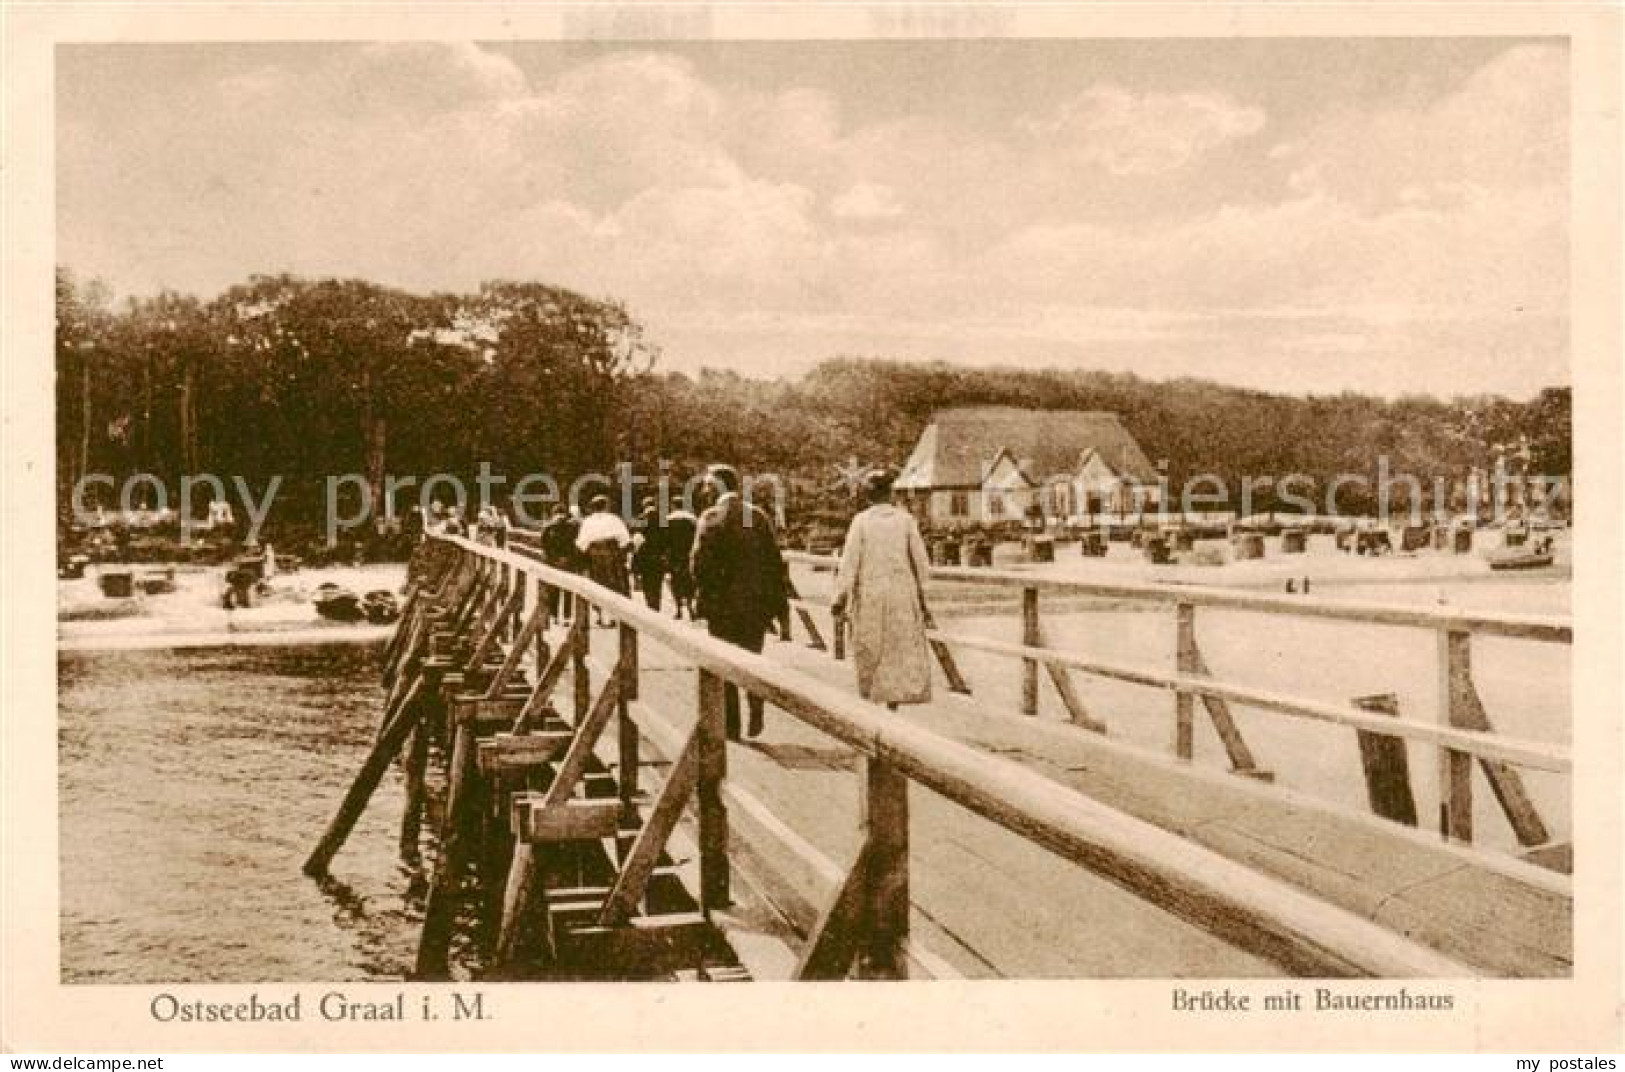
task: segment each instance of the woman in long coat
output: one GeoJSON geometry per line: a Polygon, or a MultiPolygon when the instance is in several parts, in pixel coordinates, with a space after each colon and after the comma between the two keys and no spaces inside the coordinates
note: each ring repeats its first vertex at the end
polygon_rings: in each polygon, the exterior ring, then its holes
{"type": "Polygon", "coordinates": [[[923,589],[930,561],[913,515],[890,502],[895,471],[872,471],[864,482],[870,506],[855,517],[848,531],[837,574],[834,614],[850,620],[853,658],[860,696],[893,708],[902,703],[924,703],[931,697],[930,658],[926,631],[932,624],[923,589]]]}

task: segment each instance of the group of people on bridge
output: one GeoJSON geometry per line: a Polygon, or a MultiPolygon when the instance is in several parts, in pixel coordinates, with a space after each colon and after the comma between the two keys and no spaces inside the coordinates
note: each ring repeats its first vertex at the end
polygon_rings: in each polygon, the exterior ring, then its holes
{"type": "MultiPolygon", "coordinates": [[[[653,499],[645,499],[633,526],[614,513],[608,496],[595,496],[581,518],[558,506],[540,530],[539,548],[544,564],[582,574],[615,593],[630,597],[633,580],[649,608],[661,611],[668,582],[678,619],[703,620],[711,636],[759,654],[771,629],[786,637],[794,588],[769,514],[741,495],[740,474],[728,465],[712,465],[707,471],[703,494],[707,504],[698,517],[684,509],[662,511],[653,499]]],[[[928,702],[932,692],[927,630],[934,626],[926,597],[930,560],[914,515],[892,503],[895,469],[874,469],[865,476],[862,490],[869,505],[850,522],[840,557],[831,612],[837,629],[850,629],[852,655],[860,696],[895,709],[899,704],[928,702]]],[[[729,684],[724,695],[728,738],[740,740],[740,701],[737,687],[729,684]]],[[[749,696],[746,737],[763,733],[765,706],[761,696],[749,696]]],[[[551,616],[573,611],[567,593],[549,588],[546,596],[551,616]]],[[[508,527],[480,524],[476,532],[494,531],[505,542],[508,527]]],[[[599,626],[612,625],[599,608],[594,610],[599,626]]]]}

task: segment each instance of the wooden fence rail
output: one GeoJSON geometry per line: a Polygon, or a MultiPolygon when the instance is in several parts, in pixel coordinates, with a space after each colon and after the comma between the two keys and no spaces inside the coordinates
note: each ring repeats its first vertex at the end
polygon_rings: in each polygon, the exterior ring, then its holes
{"type": "MultiPolygon", "coordinates": [[[[1328,619],[1379,625],[1457,631],[1555,643],[1572,643],[1572,622],[1568,617],[1480,612],[1371,602],[1317,599],[1217,587],[1158,583],[1113,582],[1044,577],[1023,571],[940,566],[930,569],[931,579],[1020,592],[1029,589],[1051,594],[1125,599],[1276,614],[1291,617],[1328,619]]],[[[838,564],[838,558],[785,551],[785,561],[818,570],[833,570],[838,564]]]]}
{"type": "MultiPolygon", "coordinates": [[[[954,649],[984,652],[1015,660],[1020,669],[1020,711],[1032,717],[1038,715],[1038,667],[1045,666],[1072,723],[1103,733],[1106,727],[1083,707],[1069,676],[1071,671],[1171,691],[1174,696],[1172,751],[1182,761],[1193,758],[1195,704],[1201,701],[1236,773],[1267,779],[1230,712],[1230,702],[1275,715],[1325,722],[1438,748],[1438,822],[1441,835],[1466,844],[1473,842],[1473,765],[1481,766],[1519,844],[1529,851],[1547,845],[1551,835],[1524,786],[1519,768],[1567,774],[1573,769],[1569,748],[1560,745],[1519,739],[1496,732],[1476,690],[1471,670],[1473,637],[1483,636],[1550,644],[1572,644],[1572,622],[1564,617],[1492,613],[1292,596],[1175,584],[1110,582],[1040,577],[1029,572],[938,566],[930,571],[931,580],[1007,592],[1020,599],[1020,636],[1016,643],[936,629],[928,635],[953,692],[972,691],[950,653],[954,649]],[[1318,620],[1430,631],[1437,637],[1439,685],[1437,710],[1432,722],[1389,717],[1372,711],[1212,677],[1197,639],[1197,609],[1265,614],[1286,620],[1318,620]],[[1051,646],[1045,638],[1039,607],[1042,595],[1131,601],[1174,610],[1173,669],[1109,662],[1051,646]]],[[[789,552],[786,560],[814,570],[833,571],[839,559],[789,552]]],[[[816,604],[803,598],[796,609],[809,617],[816,604]]]]}

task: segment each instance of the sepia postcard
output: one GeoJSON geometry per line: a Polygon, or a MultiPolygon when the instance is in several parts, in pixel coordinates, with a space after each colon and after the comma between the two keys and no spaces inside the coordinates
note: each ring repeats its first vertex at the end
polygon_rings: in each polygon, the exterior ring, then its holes
{"type": "Polygon", "coordinates": [[[4,392],[0,1044],[7,1052],[1032,1051],[1617,1052],[1622,1038],[1621,9],[1611,4],[124,5],[4,2],[4,392]]]}

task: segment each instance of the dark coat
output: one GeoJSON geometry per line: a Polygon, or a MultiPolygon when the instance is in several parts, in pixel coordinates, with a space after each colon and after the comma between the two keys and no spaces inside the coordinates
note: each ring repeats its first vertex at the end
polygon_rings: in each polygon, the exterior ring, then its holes
{"type": "Polygon", "coordinates": [[[658,579],[664,575],[668,567],[667,533],[653,512],[644,514],[641,527],[642,540],[632,554],[631,563],[632,570],[641,578],[658,579]]]}
{"type": "Polygon", "coordinates": [[[595,541],[587,550],[587,574],[591,580],[621,595],[630,594],[627,571],[627,558],[625,550],[612,539],[595,541]]]}
{"type": "Polygon", "coordinates": [[[580,522],[570,517],[559,517],[550,520],[543,526],[540,543],[545,562],[556,567],[574,570],[579,568],[581,558],[575,544],[580,522]]]}
{"type": "Polygon", "coordinates": [[[668,516],[665,521],[665,536],[667,560],[674,596],[680,600],[693,598],[694,593],[694,582],[691,570],[691,559],[696,536],[698,521],[693,516],[684,513],[668,516]]]}
{"type": "Polygon", "coordinates": [[[731,494],[703,513],[699,520],[690,564],[697,592],[696,614],[706,620],[712,634],[727,637],[759,638],[769,624],[788,612],[785,568],[771,520],[759,507],[745,504],[739,496],[731,494]]]}

